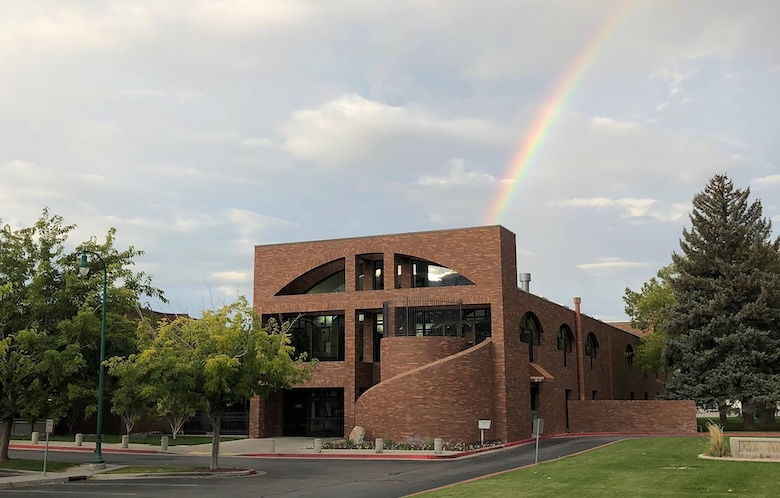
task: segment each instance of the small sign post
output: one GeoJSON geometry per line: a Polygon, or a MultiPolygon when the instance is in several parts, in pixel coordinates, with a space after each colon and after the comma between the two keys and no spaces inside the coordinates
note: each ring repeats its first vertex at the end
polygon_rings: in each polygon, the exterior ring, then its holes
{"type": "Polygon", "coordinates": [[[536,418],[534,421],[534,431],[536,439],[535,458],[535,464],[538,463],[539,437],[543,431],[543,418],[536,418]]]}
{"type": "Polygon", "coordinates": [[[484,432],[485,430],[489,430],[491,427],[491,420],[478,420],[478,427],[480,431],[481,437],[481,446],[484,446],[484,432]]]}
{"type": "Polygon", "coordinates": [[[47,457],[49,441],[49,434],[53,432],[54,423],[53,419],[46,419],[46,423],[45,430],[46,433],[45,448],[43,463],[43,476],[46,477],[46,471],[47,457]]]}

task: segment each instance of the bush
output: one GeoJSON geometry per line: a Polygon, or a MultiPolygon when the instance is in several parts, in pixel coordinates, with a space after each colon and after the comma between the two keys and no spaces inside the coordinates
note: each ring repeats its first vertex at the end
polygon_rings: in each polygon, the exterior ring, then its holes
{"type": "Polygon", "coordinates": [[[711,423],[707,426],[709,433],[709,440],[708,445],[704,453],[705,455],[715,457],[726,457],[731,456],[729,446],[723,434],[722,428],[718,425],[711,423]]]}

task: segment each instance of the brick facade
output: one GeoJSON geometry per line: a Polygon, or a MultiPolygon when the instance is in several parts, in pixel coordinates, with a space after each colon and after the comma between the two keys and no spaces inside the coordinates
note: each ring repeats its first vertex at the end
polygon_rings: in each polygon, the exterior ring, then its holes
{"type": "MultiPolygon", "coordinates": [[[[344,361],[320,361],[313,379],[300,388],[343,389],[343,434],[348,434],[354,425],[363,425],[371,438],[477,440],[477,419],[488,418],[494,421],[489,438],[511,441],[529,437],[533,415],[544,417],[547,434],[572,431],[571,407],[574,400],[606,400],[653,399],[663,390],[655,375],[642,375],[626,358],[626,347],[637,348],[639,337],[582,314],[578,322],[576,311],[517,288],[515,235],[501,226],[486,227],[259,246],[255,248],[254,308],[264,317],[297,313],[344,315],[344,361]],[[380,361],[376,361],[372,318],[403,302],[426,303],[456,303],[464,309],[490,309],[490,338],[480,344],[470,344],[465,337],[395,335],[395,315],[384,317],[385,337],[379,342],[380,361]],[[475,284],[446,287],[413,287],[411,258],[452,269],[475,284]],[[533,346],[533,361],[547,371],[550,377],[533,384],[529,375],[529,345],[520,341],[519,325],[524,313],[532,313],[541,328],[541,343],[533,346]],[[592,332],[599,346],[593,358],[579,353],[583,345],[574,340],[571,353],[558,349],[557,333],[563,324],[575,334],[580,322],[583,341],[592,332]],[[344,271],[344,291],[321,294],[301,293],[336,271],[344,271]],[[373,289],[374,265],[383,268],[381,289],[373,289]],[[583,371],[581,390],[578,367],[583,371]],[[537,409],[532,415],[532,397],[537,409]]],[[[253,400],[250,406],[250,437],[282,435],[284,428],[284,393],[278,393],[267,400],[253,400]]],[[[670,409],[679,405],[658,405],[670,409]]]]}
{"type": "Polygon", "coordinates": [[[569,402],[569,413],[571,425],[571,432],[597,432],[642,433],[648,434],[659,433],[697,433],[695,402],[691,400],[674,401],[616,400],[587,400],[569,402]]]}

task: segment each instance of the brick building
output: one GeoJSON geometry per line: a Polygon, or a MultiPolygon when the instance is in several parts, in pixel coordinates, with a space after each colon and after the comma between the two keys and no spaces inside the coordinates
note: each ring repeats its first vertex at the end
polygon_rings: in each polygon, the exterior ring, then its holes
{"type": "Polygon", "coordinates": [[[621,431],[671,430],[695,431],[693,402],[652,402],[662,390],[658,377],[641,374],[633,364],[633,351],[639,344],[639,336],[581,314],[579,297],[573,299],[573,310],[528,292],[528,274],[520,274],[523,288],[519,288],[514,234],[501,226],[482,227],[260,246],[255,247],[254,307],[263,319],[292,320],[291,339],[297,350],[319,360],[313,379],[304,385],[250,402],[249,437],[266,437],[282,435],[343,436],[356,425],[364,426],[367,438],[384,437],[400,441],[429,440],[437,436],[447,441],[478,441],[477,420],[486,419],[493,421],[485,438],[513,441],[529,437],[534,416],[545,420],[545,434],[602,430],[620,426],[621,431]],[[642,400],[604,404],[597,400],[642,400]]]}

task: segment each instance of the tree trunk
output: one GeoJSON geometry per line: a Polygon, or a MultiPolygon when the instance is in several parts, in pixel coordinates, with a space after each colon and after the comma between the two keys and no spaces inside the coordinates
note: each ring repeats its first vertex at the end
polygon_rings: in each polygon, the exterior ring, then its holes
{"type": "Polygon", "coordinates": [[[771,431],[775,429],[775,415],[776,407],[767,408],[764,404],[757,409],[758,421],[758,425],[761,431],[771,431]]]}
{"type": "Polygon", "coordinates": [[[14,417],[7,417],[2,420],[3,424],[2,432],[0,434],[0,462],[7,462],[9,459],[8,453],[14,417]]]}
{"type": "Polygon", "coordinates": [[[212,454],[210,470],[218,470],[219,468],[218,460],[219,456],[220,433],[221,425],[221,413],[213,415],[214,416],[210,415],[209,418],[211,422],[213,432],[212,447],[212,454]]]}
{"type": "Polygon", "coordinates": [[[719,419],[719,424],[724,431],[727,423],[727,414],[729,407],[726,403],[718,403],[719,419]]]}
{"type": "Polygon", "coordinates": [[[743,401],[742,406],[743,428],[744,430],[753,431],[757,430],[756,422],[754,416],[754,409],[752,405],[743,401]]]}

